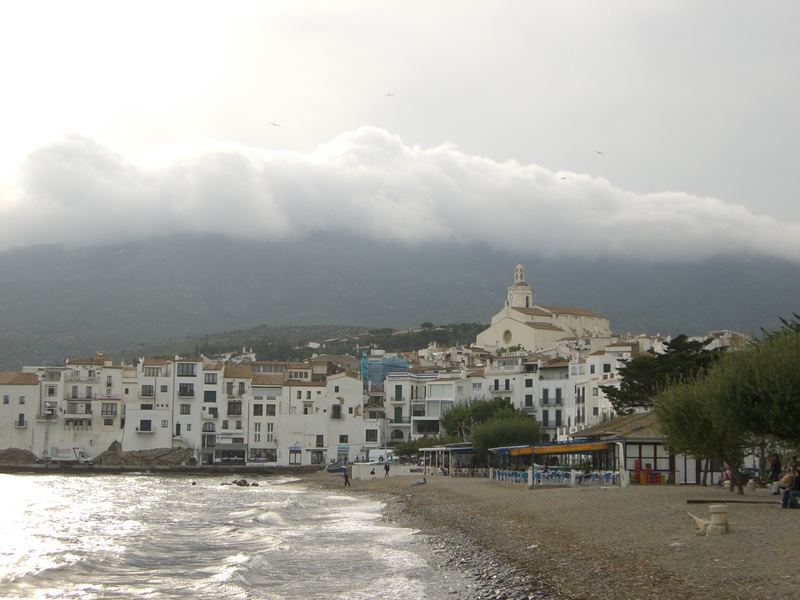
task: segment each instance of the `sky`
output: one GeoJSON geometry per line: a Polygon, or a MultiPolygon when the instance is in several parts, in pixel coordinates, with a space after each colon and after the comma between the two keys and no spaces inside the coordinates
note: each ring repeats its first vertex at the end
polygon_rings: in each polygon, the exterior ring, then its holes
{"type": "Polygon", "coordinates": [[[215,233],[252,238],[281,239],[329,231],[409,244],[446,241],[483,243],[508,250],[549,255],[635,257],[655,260],[758,255],[800,262],[800,173],[796,140],[800,131],[800,37],[796,33],[800,4],[791,1],[762,4],[724,0],[703,2],[406,2],[33,2],[0,4],[0,71],[4,80],[0,117],[0,249],[45,242],[97,243],[175,233],[215,233]]]}

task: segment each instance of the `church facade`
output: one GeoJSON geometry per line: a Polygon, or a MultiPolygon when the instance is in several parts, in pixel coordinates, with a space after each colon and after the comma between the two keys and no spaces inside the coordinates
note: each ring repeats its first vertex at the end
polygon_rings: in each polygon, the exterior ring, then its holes
{"type": "Polygon", "coordinates": [[[525,280],[525,271],[523,265],[516,265],[514,276],[514,282],[508,289],[505,306],[491,318],[491,326],[476,336],[476,345],[491,351],[499,349],[520,346],[529,351],[536,351],[553,346],[559,340],[570,338],[602,337],[611,335],[609,319],[595,312],[581,308],[540,305],[534,304],[534,288],[525,280]]]}

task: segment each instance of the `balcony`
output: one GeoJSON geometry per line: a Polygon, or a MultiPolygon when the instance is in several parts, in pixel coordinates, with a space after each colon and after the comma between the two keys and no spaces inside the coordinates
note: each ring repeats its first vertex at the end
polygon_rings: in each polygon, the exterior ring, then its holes
{"type": "Polygon", "coordinates": [[[390,402],[399,403],[404,403],[407,399],[403,396],[399,397],[395,396],[390,398],[390,402]]]}
{"type": "Polygon", "coordinates": [[[98,383],[101,379],[97,376],[88,376],[80,374],[76,375],[73,373],[68,373],[66,377],[66,382],[77,382],[94,383],[98,383]]]}
{"type": "Polygon", "coordinates": [[[178,395],[179,398],[194,398],[196,393],[192,390],[179,390],[178,395]]]}
{"type": "Polygon", "coordinates": [[[71,401],[83,402],[97,400],[98,397],[97,394],[88,394],[82,393],[75,394],[71,392],[66,392],[64,396],[64,400],[71,401]]]}
{"type": "MultiPolygon", "coordinates": [[[[390,424],[401,425],[408,425],[412,422],[410,417],[401,417],[399,418],[389,418],[388,421],[390,424]]],[[[423,415],[420,416],[424,416],[424,413],[423,415]]]]}
{"type": "Polygon", "coordinates": [[[154,432],[155,431],[151,428],[143,429],[145,428],[136,427],[135,429],[136,433],[145,434],[153,434],[154,432]]]}
{"type": "Polygon", "coordinates": [[[492,393],[513,392],[514,386],[513,384],[509,384],[508,386],[503,385],[499,386],[490,386],[490,390],[492,393]]]}
{"type": "Polygon", "coordinates": [[[28,421],[26,420],[22,420],[16,419],[18,420],[14,420],[14,425],[16,429],[24,429],[28,427],[28,421]]]}

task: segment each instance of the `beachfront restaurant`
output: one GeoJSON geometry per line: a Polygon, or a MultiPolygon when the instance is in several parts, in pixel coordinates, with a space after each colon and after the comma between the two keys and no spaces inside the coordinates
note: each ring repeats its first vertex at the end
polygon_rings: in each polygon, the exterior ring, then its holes
{"type": "MultiPolygon", "coordinates": [[[[632,484],[700,484],[702,474],[701,461],[695,457],[672,452],[668,446],[655,413],[651,412],[631,414],[607,421],[575,433],[574,437],[580,437],[582,442],[601,442],[619,447],[616,466],[622,470],[627,481],[632,484]]],[[[713,464],[709,473],[709,482],[713,484],[718,482],[720,477],[719,465],[713,464]]]]}
{"type": "Polygon", "coordinates": [[[545,484],[568,485],[586,483],[612,484],[617,482],[616,456],[617,446],[613,443],[579,440],[568,442],[547,442],[536,444],[490,448],[491,477],[496,480],[528,484],[545,484]]]}
{"type": "Polygon", "coordinates": [[[429,475],[446,475],[454,477],[488,477],[488,469],[475,466],[477,455],[473,447],[467,444],[448,444],[443,446],[420,448],[425,473],[429,475]]]}

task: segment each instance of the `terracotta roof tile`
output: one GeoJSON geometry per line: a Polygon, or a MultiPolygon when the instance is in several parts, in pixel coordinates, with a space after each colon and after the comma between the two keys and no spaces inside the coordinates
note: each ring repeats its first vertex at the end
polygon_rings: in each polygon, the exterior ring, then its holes
{"type": "Polygon", "coordinates": [[[12,372],[0,372],[0,384],[5,385],[38,385],[39,381],[38,376],[34,373],[12,372]]]}

